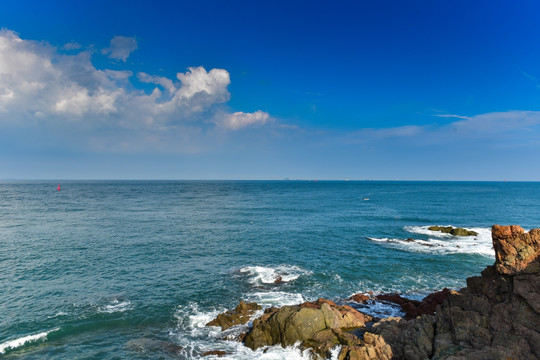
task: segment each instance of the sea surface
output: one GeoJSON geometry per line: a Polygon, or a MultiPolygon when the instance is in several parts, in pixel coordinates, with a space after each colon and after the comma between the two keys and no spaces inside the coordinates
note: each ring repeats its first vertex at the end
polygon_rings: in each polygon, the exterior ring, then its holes
{"type": "MultiPolygon", "coordinates": [[[[245,329],[241,326],[222,333],[218,328],[204,326],[218,313],[235,306],[241,300],[255,301],[267,307],[298,303],[323,297],[340,302],[359,292],[395,292],[417,299],[445,287],[457,289],[465,286],[465,278],[476,275],[494,260],[490,231],[492,224],[519,224],[527,230],[540,226],[540,183],[495,182],[251,181],[64,181],[57,192],[58,182],[4,182],[0,183],[0,359],[199,359],[205,351],[220,350],[228,352],[222,359],[307,359],[307,355],[294,347],[253,351],[230,339],[245,329]],[[430,225],[460,226],[478,232],[478,236],[456,237],[427,230],[430,225]]],[[[399,310],[387,304],[371,304],[362,310],[380,316],[399,315],[399,310]]]]}

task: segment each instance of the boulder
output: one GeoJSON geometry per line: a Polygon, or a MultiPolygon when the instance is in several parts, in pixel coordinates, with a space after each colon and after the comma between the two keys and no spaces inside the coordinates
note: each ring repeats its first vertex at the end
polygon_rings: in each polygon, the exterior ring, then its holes
{"type": "Polygon", "coordinates": [[[239,305],[233,310],[230,310],[220,314],[213,320],[207,323],[206,326],[218,326],[225,330],[235,325],[239,325],[246,324],[251,318],[256,311],[263,310],[261,306],[255,303],[245,303],[244,301],[240,301],[239,305]]]}
{"type": "Polygon", "coordinates": [[[361,313],[347,305],[338,305],[331,301],[319,298],[316,302],[307,302],[299,305],[287,306],[277,309],[273,308],[266,311],[263,316],[255,320],[252,327],[246,336],[244,342],[251,350],[266,346],[280,344],[284,346],[289,346],[299,342],[306,348],[311,348],[325,357],[333,346],[340,344],[350,344],[359,340],[357,336],[347,333],[348,330],[363,328],[373,319],[369,316],[361,313]]]}

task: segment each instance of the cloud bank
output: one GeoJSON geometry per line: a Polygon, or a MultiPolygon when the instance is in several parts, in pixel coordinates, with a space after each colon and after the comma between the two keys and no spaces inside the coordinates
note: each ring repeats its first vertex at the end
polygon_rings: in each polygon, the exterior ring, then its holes
{"type": "MultiPolygon", "coordinates": [[[[135,75],[131,70],[98,69],[93,65],[91,51],[82,50],[74,54],[66,54],[46,43],[23,39],[15,32],[4,29],[0,31],[0,125],[21,127],[66,126],[73,131],[85,132],[94,136],[93,142],[103,145],[116,141],[111,137],[126,132],[140,145],[141,141],[166,147],[166,143],[177,144],[189,138],[189,134],[196,134],[214,127],[232,131],[252,125],[263,125],[269,121],[270,115],[259,110],[253,113],[229,112],[226,105],[230,98],[228,87],[231,81],[229,72],[224,69],[212,69],[208,71],[202,66],[188,68],[186,72],[181,72],[173,79],[140,72],[135,75]],[[149,91],[144,91],[137,87],[137,82],[156,85],[149,91]],[[94,139],[101,136],[111,139],[94,139]]],[[[111,41],[111,46],[103,51],[110,57],[124,62],[137,47],[135,38],[115,36],[111,41]]],[[[74,50],[78,47],[69,43],[66,49],[74,50]]]]}

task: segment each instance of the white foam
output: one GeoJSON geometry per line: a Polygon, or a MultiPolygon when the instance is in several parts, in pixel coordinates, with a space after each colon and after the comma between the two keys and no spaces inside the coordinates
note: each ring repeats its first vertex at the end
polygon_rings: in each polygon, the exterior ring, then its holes
{"type": "Polygon", "coordinates": [[[491,239],[491,229],[487,228],[480,228],[472,227],[467,229],[479,233],[475,236],[456,236],[442,232],[428,230],[428,226],[406,226],[405,230],[409,232],[428,236],[428,240],[420,239],[414,239],[414,241],[396,238],[368,238],[369,240],[381,243],[387,246],[396,248],[407,251],[424,253],[447,254],[465,253],[468,254],[477,254],[485,256],[494,257],[494,252],[491,239]]]}
{"type": "MultiPolygon", "coordinates": [[[[226,355],[218,357],[217,355],[204,357],[204,359],[254,360],[313,360],[309,350],[302,351],[298,344],[289,347],[273,346],[261,348],[254,351],[237,341],[222,341],[218,343],[212,343],[192,342],[183,349],[180,355],[190,359],[200,358],[201,354],[205,352],[218,349],[226,352],[226,355]]],[[[337,360],[337,356],[331,359],[337,360]]]]}
{"type": "Polygon", "coordinates": [[[107,304],[98,308],[98,312],[105,313],[110,313],[123,312],[131,309],[131,302],[128,300],[124,300],[116,299],[116,298],[112,300],[110,304],[107,304]]]}
{"type": "Polygon", "coordinates": [[[45,341],[48,335],[52,332],[59,330],[59,328],[55,328],[55,329],[48,331],[32,335],[25,336],[20,338],[4,342],[0,344],[0,354],[4,354],[8,350],[12,350],[23,346],[26,344],[39,341],[45,341]]]}
{"type": "MultiPolygon", "coordinates": [[[[278,345],[258,349],[254,351],[249,348],[244,346],[240,341],[232,340],[234,336],[246,331],[250,324],[233,327],[225,331],[221,331],[219,327],[207,327],[206,324],[224,310],[215,309],[208,311],[199,311],[199,307],[197,303],[191,303],[186,306],[179,306],[175,314],[178,321],[177,328],[170,331],[170,336],[176,339],[175,343],[177,343],[183,347],[182,351],[178,354],[183,358],[192,359],[199,359],[204,352],[216,350],[226,351],[226,356],[219,357],[215,354],[203,358],[206,359],[251,360],[313,360],[309,350],[301,350],[298,344],[284,348],[278,345]]],[[[332,360],[337,360],[340,349],[336,348],[332,350],[332,360]]],[[[255,318],[261,315],[262,311],[254,315],[255,318]]]]}
{"type": "Polygon", "coordinates": [[[252,301],[256,302],[264,307],[267,306],[274,306],[278,307],[299,304],[305,302],[305,301],[302,295],[298,293],[292,293],[276,291],[270,291],[266,292],[255,292],[247,295],[246,298],[248,301],[252,301]]]}
{"type": "Polygon", "coordinates": [[[364,303],[353,307],[355,307],[358,310],[369,315],[374,316],[381,318],[394,317],[400,317],[404,315],[404,313],[399,305],[392,303],[383,301],[373,300],[369,300],[364,303]]]}
{"type": "Polygon", "coordinates": [[[248,274],[250,277],[249,283],[260,285],[261,284],[274,284],[279,280],[282,282],[291,282],[303,275],[308,275],[312,273],[297,266],[281,265],[274,268],[262,266],[248,266],[240,269],[238,272],[248,274]]]}

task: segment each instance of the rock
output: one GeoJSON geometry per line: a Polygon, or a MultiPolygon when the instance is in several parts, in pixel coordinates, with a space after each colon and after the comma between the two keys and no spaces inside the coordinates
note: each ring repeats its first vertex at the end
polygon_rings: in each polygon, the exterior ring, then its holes
{"type": "Polygon", "coordinates": [[[260,347],[279,344],[286,346],[293,345],[298,342],[302,343],[305,348],[310,347],[325,355],[333,347],[338,344],[351,343],[359,340],[356,336],[346,333],[345,330],[365,327],[366,323],[371,321],[371,317],[361,313],[347,305],[338,305],[331,301],[319,298],[316,302],[307,302],[299,305],[287,306],[277,309],[267,310],[263,316],[255,320],[245,339],[245,345],[254,350],[260,347]]]}
{"type": "Polygon", "coordinates": [[[366,294],[361,293],[357,294],[351,296],[348,300],[354,301],[358,303],[365,303],[373,298],[373,294],[374,293],[370,292],[366,294]]]}
{"type": "Polygon", "coordinates": [[[459,228],[454,228],[451,226],[444,227],[438,226],[431,226],[427,229],[433,231],[438,231],[451,234],[455,236],[477,236],[478,234],[477,232],[468,230],[458,227],[459,228]]]}
{"type": "Polygon", "coordinates": [[[534,229],[527,233],[519,226],[514,225],[510,226],[504,226],[494,225],[492,228],[492,236],[493,244],[496,254],[496,259],[495,266],[497,271],[502,274],[527,273],[536,273],[540,272],[540,229],[534,229]]]}
{"type": "Polygon", "coordinates": [[[227,355],[227,352],[219,350],[212,350],[214,351],[209,351],[202,353],[202,357],[211,356],[211,355],[215,355],[219,357],[223,357],[223,356],[227,355]]]}
{"type": "MultiPolygon", "coordinates": [[[[294,306],[267,309],[261,317],[255,320],[245,339],[245,345],[253,349],[265,346],[279,344],[287,346],[300,342],[303,349],[312,348],[314,352],[324,357],[330,357],[330,350],[340,345],[339,360],[388,360],[392,359],[415,360],[431,359],[464,360],[474,359],[479,360],[540,359],[540,267],[539,263],[540,239],[540,229],[531,230],[527,235],[519,226],[494,226],[492,234],[496,258],[495,266],[488,266],[479,276],[467,278],[467,287],[458,292],[446,289],[428,295],[421,301],[410,300],[395,294],[384,294],[376,297],[376,301],[390,301],[398,304],[407,312],[405,318],[387,318],[372,324],[372,318],[351,308],[323,299],[294,306]]],[[[352,301],[363,302],[373,298],[364,294],[358,294],[351,297],[352,301]]]]}
{"type": "Polygon", "coordinates": [[[257,310],[261,310],[263,308],[261,306],[255,303],[247,303],[240,301],[239,305],[233,310],[226,311],[225,313],[220,314],[213,320],[207,323],[206,326],[220,326],[223,331],[231,327],[231,326],[245,324],[249,321],[251,317],[257,310]]]}

